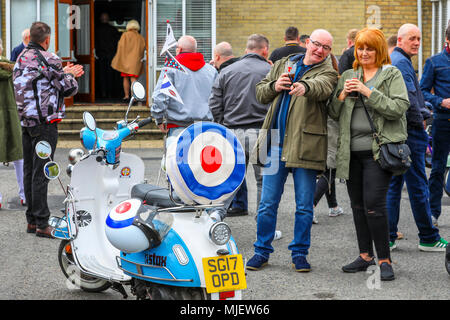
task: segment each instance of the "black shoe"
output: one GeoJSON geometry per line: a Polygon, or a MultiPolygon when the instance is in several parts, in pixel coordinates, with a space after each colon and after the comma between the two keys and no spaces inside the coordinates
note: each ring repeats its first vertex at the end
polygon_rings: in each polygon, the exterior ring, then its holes
{"type": "Polygon", "coordinates": [[[395,279],[395,277],[393,269],[391,265],[392,264],[386,263],[388,262],[383,262],[380,266],[380,277],[381,281],[391,281],[395,279]]]}
{"type": "Polygon", "coordinates": [[[347,273],[354,273],[362,271],[366,271],[368,267],[372,265],[376,265],[374,260],[373,257],[371,261],[365,261],[360,255],[356,260],[349,264],[342,267],[342,270],[347,273]]]}
{"type": "Polygon", "coordinates": [[[245,210],[240,208],[232,208],[234,207],[227,209],[227,216],[243,216],[248,215],[248,211],[245,210]]]}

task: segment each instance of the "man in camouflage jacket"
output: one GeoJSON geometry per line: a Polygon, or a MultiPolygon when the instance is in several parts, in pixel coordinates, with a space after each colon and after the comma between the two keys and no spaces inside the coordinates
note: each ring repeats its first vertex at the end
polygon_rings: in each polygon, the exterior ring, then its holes
{"type": "Polygon", "coordinates": [[[24,186],[27,203],[26,217],[28,223],[27,232],[43,237],[51,237],[51,227],[47,224],[50,213],[47,203],[47,193],[48,181],[44,175],[43,167],[48,160],[39,158],[35,153],[36,144],[40,141],[48,141],[52,148],[52,159],[56,148],[58,134],[57,125],[64,117],[65,107],[63,98],[75,95],[79,89],[76,78],[83,74],[83,67],[79,65],[69,65],[63,68],[61,59],[55,54],[47,52],[49,47],[51,30],[49,26],[41,22],[34,22],[30,29],[30,42],[18,58],[13,71],[13,77],[15,96],[19,117],[22,128],[22,139],[24,159],[24,186]]]}

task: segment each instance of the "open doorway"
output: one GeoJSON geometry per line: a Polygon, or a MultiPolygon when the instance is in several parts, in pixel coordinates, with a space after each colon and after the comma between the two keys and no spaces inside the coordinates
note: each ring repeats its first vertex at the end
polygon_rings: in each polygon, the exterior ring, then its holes
{"type": "MultiPolygon", "coordinates": [[[[95,52],[95,103],[105,103],[110,104],[123,103],[124,92],[123,87],[123,79],[118,71],[111,68],[111,62],[116,53],[117,48],[117,44],[123,32],[125,32],[127,23],[133,19],[139,22],[140,28],[140,33],[146,40],[146,24],[145,1],[139,0],[96,0],[94,3],[94,12],[95,52]]],[[[146,87],[146,75],[145,72],[139,76],[138,80],[146,87]]],[[[144,64],[144,70],[147,70],[144,64]]]]}

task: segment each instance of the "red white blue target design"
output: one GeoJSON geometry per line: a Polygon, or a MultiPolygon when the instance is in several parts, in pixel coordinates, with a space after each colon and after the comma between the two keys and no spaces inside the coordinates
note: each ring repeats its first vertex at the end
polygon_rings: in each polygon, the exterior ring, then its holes
{"type": "Polygon", "coordinates": [[[167,174],[176,193],[185,203],[213,204],[222,202],[232,194],[241,184],[245,176],[245,156],[242,146],[234,134],[224,126],[210,122],[197,122],[184,130],[173,144],[169,146],[167,153],[167,174]]]}
{"type": "Polygon", "coordinates": [[[132,224],[137,212],[141,205],[141,201],[137,199],[129,199],[119,204],[112,209],[109,214],[106,220],[107,227],[116,228],[122,228],[130,226],[132,224]]]}

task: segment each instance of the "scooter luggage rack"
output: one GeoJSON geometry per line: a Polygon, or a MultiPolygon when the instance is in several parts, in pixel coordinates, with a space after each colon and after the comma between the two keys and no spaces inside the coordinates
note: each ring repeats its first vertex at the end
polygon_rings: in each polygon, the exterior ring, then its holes
{"type": "Polygon", "coordinates": [[[191,279],[177,279],[167,267],[150,265],[146,264],[142,264],[134,262],[119,256],[116,256],[116,260],[118,268],[124,272],[125,274],[129,274],[135,276],[140,277],[151,280],[165,281],[176,282],[192,282],[195,280],[191,279]],[[173,279],[167,278],[165,278],[149,276],[143,274],[142,270],[143,266],[145,268],[149,268],[164,269],[172,278],[173,279]],[[124,261],[133,265],[136,267],[137,273],[132,272],[123,268],[120,261],[124,261]]]}
{"type": "Polygon", "coordinates": [[[67,224],[66,221],[65,217],[52,217],[56,222],[53,230],[52,231],[52,236],[57,239],[64,240],[70,240],[72,239],[68,230],[68,227],[60,227],[60,224],[63,222],[67,224]]]}
{"type": "Polygon", "coordinates": [[[210,204],[206,205],[182,205],[174,207],[166,208],[159,208],[155,210],[158,212],[163,212],[182,211],[192,211],[199,212],[203,211],[206,209],[208,209],[223,206],[223,204],[210,204]]]}
{"type": "Polygon", "coordinates": [[[66,194],[66,198],[63,203],[65,204],[64,213],[64,217],[58,217],[54,216],[52,217],[56,222],[53,229],[52,234],[53,237],[58,239],[65,240],[74,240],[78,233],[78,223],[77,218],[75,213],[74,218],[75,222],[76,234],[72,236],[69,230],[70,226],[70,220],[68,214],[68,209],[69,203],[74,203],[74,197],[68,185],[66,194]],[[58,228],[63,221],[66,225],[66,228],[58,228]],[[58,231],[63,236],[57,235],[58,231]]]}

